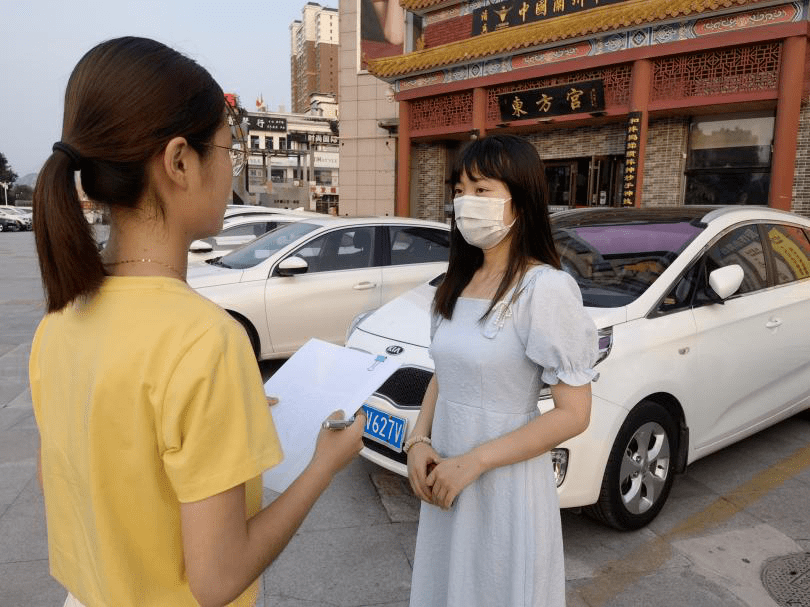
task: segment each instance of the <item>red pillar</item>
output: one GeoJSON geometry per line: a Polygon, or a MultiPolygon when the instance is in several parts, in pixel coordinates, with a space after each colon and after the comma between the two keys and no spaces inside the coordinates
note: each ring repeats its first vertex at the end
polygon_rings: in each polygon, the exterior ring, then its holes
{"type": "Polygon", "coordinates": [[[410,175],[411,141],[409,123],[410,103],[406,101],[399,101],[399,118],[397,148],[395,216],[410,217],[410,175]]]}
{"type": "Polygon", "coordinates": [[[652,62],[647,59],[641,59],[634,62],[631,77],[631,88],[630,111],[641,113],[638,154],[635,191],[635,206],[640,208],[642,201],[642,196],[646,147],[648,132],[648,110],[652,81],[652,62]]]}
{"type": "Polygon", "coordinates": [[[798,36],[785,39],[783,43],[779,82],[777,107],[774,130],[774,147],[769,198],[769,206],[779,209],[789,211],[791,206],[799,125],[807,40],[806,36],[798,36]]]}
{"type": "Polygon", "coordinates": [[[473,110],[472,114],[473,124],[473,129],[478,130],[478,137],[483,137],[486,133],[486,124],[487,98],[486,89],[479,87],[473,88],[473,110]]]}

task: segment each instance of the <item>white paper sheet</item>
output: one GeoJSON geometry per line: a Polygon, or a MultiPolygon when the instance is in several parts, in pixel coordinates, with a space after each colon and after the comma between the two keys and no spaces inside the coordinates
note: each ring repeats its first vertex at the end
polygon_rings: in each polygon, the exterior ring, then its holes
{"type": "Polygon", "coordinates": [[[284,461],[262,475],[264,486],[278,493],[283,492],[304,469],[312,457],[322,422],[335,410],[343,409],[347,417],[353,415],[370,395],[399,367],[400,363],[390,358],[380,361],[373,355],[315,339],[311,339],[277,370],[265,384],[265,394],[279,398],[279,404],[270,407],[284,454],[284,461]]]}

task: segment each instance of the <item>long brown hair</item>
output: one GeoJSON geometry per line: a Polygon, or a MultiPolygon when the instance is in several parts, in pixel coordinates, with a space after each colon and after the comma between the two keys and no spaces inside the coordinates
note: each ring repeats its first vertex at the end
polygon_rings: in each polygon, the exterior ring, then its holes
{"type": "Polygon", "coordinates": [[[73,70],[66,89],[61,140],[81,156],[77,167],[69,154],[57,150],[47,159],[38,177],[33,199],[34,231],[48,312],[59,311],[80,296],[91,296],[101,286],[105,273],[91,229],[83,214],[76,186],[74,169],[80,170],[82,188],[91,200],[98,203],[134,208],[148,190],[147,164],[174,137],[183,136],[203,159],[211,150],[207,145],[223,123],[225,104],[223,92],[207,71],[191,59],[160,43],[146,38],[125,37],[102,42],[85,54],[73,70]]]}
{"type": "MultiPolygon", "coordinates": [[[[533,259],[560,269],[560,258],[553,241],[547,207],[548,193],[543,164],[535,148],[523,138],[511,135],[492,135],[471,142],[460,154],[451,174],[450,186],[454,187],[463,173],[472,178],[491,178],[503,182],[509,190],[516,220],[511,230],[511,241],[507,269],[489,306],[482,319],[486,318],[500,299],[504,297],[513,282],[525,272],[533,259]]],[[[435,294],[433,305],[436,312],[447,319],[451,319],[457,299],[483,263],[484,255],[481,249],[466,242],[454,222],[451,234],[448,271],[435,294]]]]}

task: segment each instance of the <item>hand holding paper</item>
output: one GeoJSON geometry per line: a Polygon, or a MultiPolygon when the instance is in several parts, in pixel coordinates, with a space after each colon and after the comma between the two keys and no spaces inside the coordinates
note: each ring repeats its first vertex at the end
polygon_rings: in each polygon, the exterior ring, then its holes
{"type": "Polygon", "coordinates": [[[279,493],[283,492],[311,461],[321,456],[316,452],[316,444],[320,450],[322,441],[326,450],[339,441],[351,442],[356,432],[360,438],[367,420],[360,410],[365,400],[399,367],[399,363],[386,358],[312,339],[290,358],[265,384],[265,394],[276,396],[280,401],[271,410],[284,454],[284,461],[263,475],[264,486],[279,493]],[[322,422],[337,407],[349,412],[358,411],[355,423],[341,431],[322,429],[322,422]]]}
{"type": "MultiPolygon", "coordinates": [[[[310,465],[315,466],[323,466],[332,477],[350,462],[362,449],[362,436],[366,418],[362,410],[356,415],[353,423],[339,432],[323,429],[318,433],[315,449],[310,465]]],[[[341,410],[337,410],[324,421],[344,419],[345,413],[341,410]]]]}

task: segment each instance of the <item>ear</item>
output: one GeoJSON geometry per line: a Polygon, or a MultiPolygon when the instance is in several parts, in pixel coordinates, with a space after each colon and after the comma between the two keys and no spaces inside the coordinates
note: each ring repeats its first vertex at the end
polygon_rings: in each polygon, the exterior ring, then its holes
{"type": "Polygon", "coordinates": [[[166,146],[160,158],[160,165],[169,181],[176,186],[185,189],[189,184],[189,172],[193,165],[199,162],[196,153],[193,149],[183,137],[174,137],[166,146]]]}

